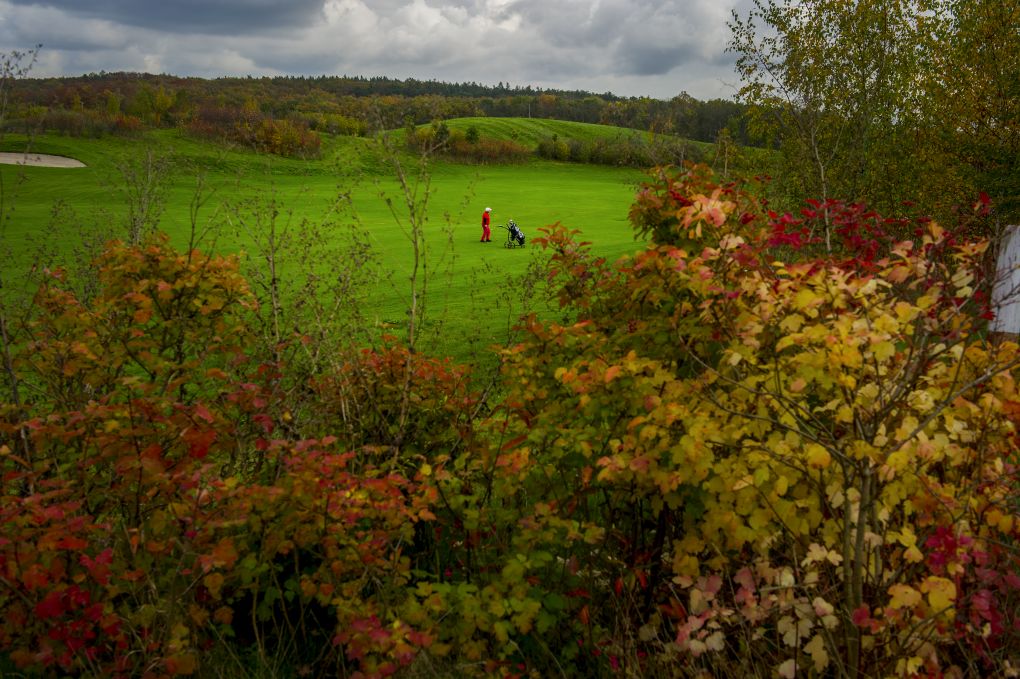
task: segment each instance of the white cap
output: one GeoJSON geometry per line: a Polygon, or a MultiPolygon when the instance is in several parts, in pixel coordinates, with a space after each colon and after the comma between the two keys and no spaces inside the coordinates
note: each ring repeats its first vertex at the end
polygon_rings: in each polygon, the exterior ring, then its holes
{"type": "Polygon", "coordinates": [[[490,207],[486,207],[485,210],[485,212],[491,212],[491,208],[490,207]]]}

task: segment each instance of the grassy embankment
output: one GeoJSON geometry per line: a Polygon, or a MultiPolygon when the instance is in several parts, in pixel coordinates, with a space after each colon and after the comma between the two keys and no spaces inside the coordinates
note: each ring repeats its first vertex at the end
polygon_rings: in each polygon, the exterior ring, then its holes
{"type": "MultiPolygon", "coordinates": [[[[273,198],[279,211],[277,230],[292,235],[318,227],[323,247],[321,273],[332,276],[346,265],[335,253],[357,224],[371,245],[380,278],[368,295],[368,317],[372,323],[400,325],[407,305],[408,277],[412,264],[411,248],[401,223],[407,222],[407,212],[392,163],[371,140],[325,137],[321,159],[298,160],[267,156],[198,141],[174,131],[159,131],[136,138],[77,139],[44,135],[31,140],[31,151],[76,157],[88,166],[82,169],[0,166],[6,215],[2,237],[7,281],[15,280],[36,261],[39,244],[66,255],[78,246],[83,231],[98,225],[123,236],[128,202],[122,165],[139,162],[148,152],[173,159],[165,179],[165,208],[158,225],[178,247],[186,247],[191,229],[191,208],[199,175],[203,178],[207,199],[197,216],[204,249],[257,255],[256,239],[266,235],[266,202],[273,198]],[[239,223],[253,224],[259,211],[263,218],[257,227],[241,229],[239,223]],[[397,219],[385,201],[391,197],[397,219]],[[338,199],[349,193],[349,204],[338,199]]],[[[596,253],[613,259],[636,248],[626,214],[641,175],[637,170],[535,160],[516,165],[463,165],[436,160],[429,165],[430,189],[427,226],[429,291],[428,328],[436,331],[425,348],[464,359],[483,345],[504,343],[509,321],[529,303],[517,284],[538,249],[508,250],[502,246],[507,232],[495,227],[491,246],[478,243],[482,208],[493,207],[493,225],[513,219],[533,238],[540,227],[557,221],[581,231],[596,253]]],[[[483,137],[514,140],[529,147],[553,134],[581,140],[621,135],[619,128],[541,120],[479,118],[448,121],[451,128],[475,127],[483,137]]],[[[0,150],[24,151],[26,138],[8,135],[0,150]]],[[[413,182],[415,158],[401,154],[400,161],[413,182]]],[[[285,274],[298,266],[285,255],[282,269],[285,274]]]]}

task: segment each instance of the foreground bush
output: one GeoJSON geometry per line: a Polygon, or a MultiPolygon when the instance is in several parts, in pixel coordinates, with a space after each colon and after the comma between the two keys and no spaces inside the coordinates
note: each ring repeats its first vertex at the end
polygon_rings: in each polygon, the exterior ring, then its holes
{"type": "Polygon", "coordinates": [[[550,278],[559,290],[566,323],[528,322],[530,340],[506,352],[507,400],[506,444],[492,466],[515,471],[502,477],[501,498],[513,497],[519,512],[516,553],[526,581],[557,584],[570,603],[578,642],[602,671],[647,677],[733,672],[847,676],[984,676],[1011,672],[1018,664],[1017,422],[1016,343],[990,344],[984,337],[982,262],[986,243],[960,243],[935,223],[919,222],[913,242],[884,240],[874,215],[830,203],[798,220],[769,214],[735,186],[716,186],[700,171],[661,175],[640,193],[631,215],[637,228],[655,240],[647,250],[611,265],[596,259],[563,228],[549,229],[541,242],[554,253],[550,278]],[[794,248],[815,240],[826,212],[841,215],[839,256],[800,258],[794,248]],[[792,261],[778,261],[773,245],[786,245],[792,261]]]}
{"type": "MultiPolygon", "coordinates": [[[[235,261],[174,252],[161,240],[142,248],[113,247],[102,260],[101,294],[87,308],[66,291],[59,276],[39,292],[31,337],[15,355],[18,392],[35,394],[28,402],[8,398],[0,412],[0,450],[4,471],[0,509],[0,604],[6,623],[0,629],[0,644],[16,666],[92,676],[160,676],[192,673],[211,658],[234,658],[225,666],[243,674],[270,663],[304,664],[321,672],[380,676],[409,661],[429,635],[393,620],[393,610],[407,600],[416,523],[432,518],[433,491],[417,479],[420,458],[387,439],[372,447],[377,430],[336,422],[336,436],[302,439],[287,404],[276,401],[282,379],[277,367],[252,360],[253,337],[247,325],[252,299],[235,261]]],[[[422,379],[422,390],[375,394],[374,406],[393,413],[403,404],[406,422],[424,422],[454,394],[467,406],[471,398],[459,387],[444,391],[442,367],[395,348],[363,353],[347,367],[358,375],[390,364],[422,379]]],[[[359,382],[339,374],[321,388],[323,405],[333,403],[343,383],[349,393],[359,382]]]]}

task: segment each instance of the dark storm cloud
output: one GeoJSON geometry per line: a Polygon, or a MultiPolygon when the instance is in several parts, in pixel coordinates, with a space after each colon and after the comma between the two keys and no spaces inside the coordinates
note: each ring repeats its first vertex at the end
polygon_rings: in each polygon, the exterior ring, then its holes
{"type": "Polygon", "coordinates": [[[43,50],[32,72],[38,75],[75,75],[91,71],[139,71],[215,77],[223,75],[340,74],[487,83],[506,82],[545,88],[576,89],[640,96],[672,97],[683,89],[702,99],[733,94],[733,55],[725,53],[731,5],[735,2],[745,14],[749,0],[0,0],[0,52],[43,43],[43,50]]]}
{"type": "Polygon", "coordinates": [[[622,72],[626,74],[644,76],[654,76],[666,74],[678,67],[694,62],[696,54],[693,49],[685,45],[673,46],[635,45],[618,51],[618,56],[622,72]]]}
{"type": "Polygon", "coordinates": [[[82,18],[100,19],[123,24],[174,33],[186,32],[243,34],[247,31],[298,27],[311,25],[320,17],[324,0],[10,0],[12,5],[54,8],[82,18]]]}

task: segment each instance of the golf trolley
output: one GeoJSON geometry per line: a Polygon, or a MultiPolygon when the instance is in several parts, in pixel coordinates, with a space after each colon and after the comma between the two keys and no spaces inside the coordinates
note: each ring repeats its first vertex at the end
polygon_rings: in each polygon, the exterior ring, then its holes
{"type": "Polygon", "coordinates": [[[516,223],[511,218],[505,226],[500,225],[501,228],[507,231],[507,239],[504,245],[507,248],[525,247],[526,237],[516,223]]]}

